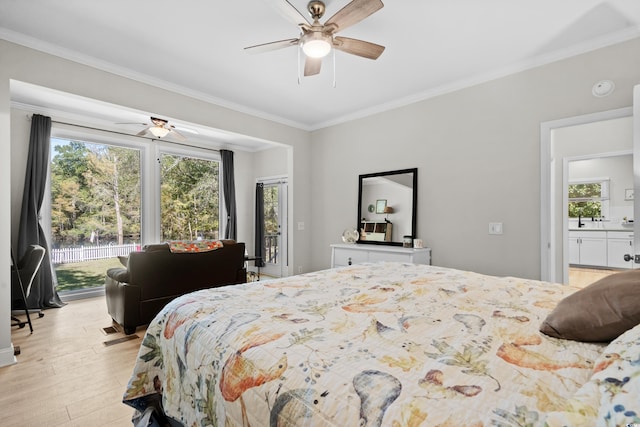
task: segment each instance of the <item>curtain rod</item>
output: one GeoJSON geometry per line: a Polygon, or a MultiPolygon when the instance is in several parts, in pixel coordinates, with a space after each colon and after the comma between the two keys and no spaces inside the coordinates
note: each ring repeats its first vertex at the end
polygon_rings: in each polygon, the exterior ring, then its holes
{"type": "MultiPolygon", "coordinates": [[[[138,135],[117,131],[102,129],[94,127],[65,122],[60,121],[52,119],[52,123],[65,125],[98,131],[111,133],[119,135],[134,137],[154,141],[160,141],[178,145],[191,148],[196,148],[220,153],[220,149],[215,149],[203,147],[177,142],[165,140],[161,140],[160,138],[154,138],[138,135]]],[[[28,119],[31,120],[31,115],[27,115],[28,119]]]]}

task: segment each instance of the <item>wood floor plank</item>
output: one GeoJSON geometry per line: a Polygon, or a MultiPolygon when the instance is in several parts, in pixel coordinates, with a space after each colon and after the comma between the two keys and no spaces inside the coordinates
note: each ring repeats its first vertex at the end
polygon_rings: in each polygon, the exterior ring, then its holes
{"type": "Polygon", "coordinates": [[[85,300],[73,301],[62,308],[45,310],[45,317],[32,316],[34,333],[30,335],[28,327],[22,329],[12,328],[12,343],[20,348],[21,354],[17,356],[18,364],[0,368],[0,411],[3,415],[3,426],[125,426],[130,427],[133,409],[122,403],[122,396],[133,369],[145,329],[139,327],[136,339],[105,347],[104,342],[122,337],[123,333],[105,334],[101,329],[113,324],[107,313],[104,296],[85,300]]]}

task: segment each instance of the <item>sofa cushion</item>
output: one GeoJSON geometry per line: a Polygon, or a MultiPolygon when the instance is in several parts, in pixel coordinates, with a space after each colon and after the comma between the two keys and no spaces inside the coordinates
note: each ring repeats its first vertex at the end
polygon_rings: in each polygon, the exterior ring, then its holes
{"type": "Polygon", "coordinates": [[[118,258],[121,264],[126,268],[128,268],[128,259],[129,259],[128,255],[119,255],[118,258]]]}
{"type": "Polygon", "coordinates": [[[142,248],[142,252],[150,253],[153,252],[169,252],[169,245],[166,243],[161,243],[157,244],[152,244],[146,245],[142,248]]]}

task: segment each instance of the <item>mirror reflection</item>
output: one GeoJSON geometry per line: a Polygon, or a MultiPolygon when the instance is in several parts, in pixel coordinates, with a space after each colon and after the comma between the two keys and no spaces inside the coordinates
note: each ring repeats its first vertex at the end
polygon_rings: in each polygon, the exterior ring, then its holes
{"type": "Polygon", "coordinates": [[[417,168],[360,175],[359,184],[358,227],[360,234],[358,242],[373,244],[402,245],[403,237],[408,236],[415,237],[416,229],[417,168]]]}

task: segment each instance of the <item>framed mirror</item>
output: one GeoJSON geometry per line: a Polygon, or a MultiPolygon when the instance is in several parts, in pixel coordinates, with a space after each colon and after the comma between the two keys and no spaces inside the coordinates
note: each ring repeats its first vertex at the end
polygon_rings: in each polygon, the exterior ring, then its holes
{"type": "Polygon", "coordinates": [[[417,207],[417,168],[365,174],[359,176],[357,228],[360,234],[358,243],[401,246],[404,236],[416,237],[417,207]]]}

